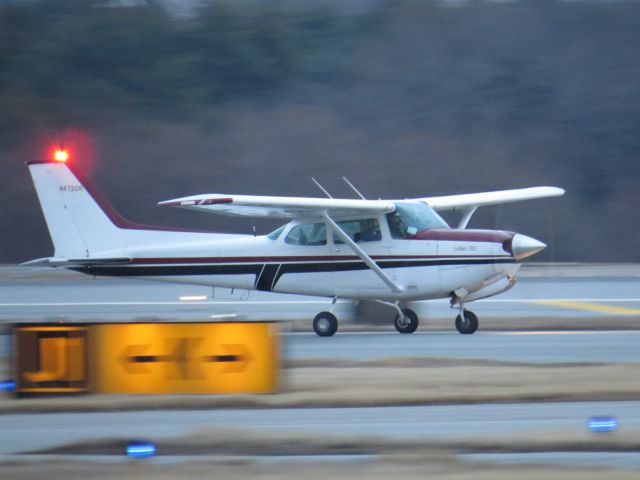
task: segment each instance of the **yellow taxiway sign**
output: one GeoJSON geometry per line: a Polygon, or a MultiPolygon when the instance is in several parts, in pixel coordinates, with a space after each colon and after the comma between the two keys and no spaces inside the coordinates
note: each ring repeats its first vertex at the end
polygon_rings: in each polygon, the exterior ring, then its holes
{"type": "Polygon", "coordinates": [[[81,326],[43,326],[14,327],[15,354],[16,392],[20,394],[75,393],[88,391],[88,381],[86,367],[86,351],[87,329],[81,326]]]}
{"type": "Polygon", "coordinates": [[[92,391],[99,393],[138,393],[143,394],[174,393],[268,393],[276,391],[278,386],[279,352],[277,325],[272,323],[209,323],[205,324],[165,323],[149,324],[119,324],[97,325],[92,327],[90,349],[92,361],[91,365],[92,391]]]}

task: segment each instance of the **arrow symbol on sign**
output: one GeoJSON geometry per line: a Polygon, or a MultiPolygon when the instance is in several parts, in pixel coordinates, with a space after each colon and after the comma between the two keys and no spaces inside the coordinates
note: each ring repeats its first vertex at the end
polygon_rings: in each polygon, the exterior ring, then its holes
{"type": "Polygon", "coordinates": [[[149,369],[143,364],[155,361],[155,356],[144,355],[150,346],[149,344],[145,345],[130,345],[125,348],[119,360],[126,372],[132,374],[141,374],[148,373],[149,369]]]}
{"type": "Polygon", "coordinates": [[[173,341],[173,354],[167,355],[150,355],[146,354],[151,345],[130,345],[125,348],[119,360],[122,364],[126,372],[132,374],[143,374],[150,373],[150,370],[146,364],[159,363],[167,363],[176,366],[179,378],[184,379],[199,375],[195,371],[194,375],[190,375],[189,366],[191,362],[191,358],[189,352],[196,349],[201,340],[197,338],[180,338],[173,341]]]}
{"type": "Polygon", "coordinates": [[[228,344],[220,346],[222,351],[221,354],[202,357],[203,361],[208,362],[219,363],[223,365],[222,373],[238,373],[244,371],[252,359],[246,347],[242,344],[228,344]]]}
{"type": "MultiPolygon", "coordinates": [[[[175,365],[178,369],[180,378],[185,379],[190,378],[188,367],[191,363],[190,350],[195,350],[202,339],[189,339],[183,338],[176,341],[173,355],[148,355],[147,352],[151,345],[130,345],[125,348],[119,359],[125,371],[130,374],[144,374],[151,373],[148,364],[165,362],[175,365]]],[[[238,373],[245,370],[252,359],[244,344],[226,344],[220,346],[221,351],[218,355],[202,356],[199,361],[215,363],[222,365],[221,373],[238,373]]],[[[199,376],[193,371],[194,375],[199,376]]]]}

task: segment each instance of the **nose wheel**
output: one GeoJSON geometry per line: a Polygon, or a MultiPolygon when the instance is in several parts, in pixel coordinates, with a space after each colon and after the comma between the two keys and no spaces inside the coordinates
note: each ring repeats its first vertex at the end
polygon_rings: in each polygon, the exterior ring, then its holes
{"type": "Polygon", "coordinates": [[[407,334],[414,333],[418,327],[419,323],[418,317],[414,311],[405,307],[402,311],[402,315],[397,314],[394,320],[394,325],[396,329],[399,333],[407,334]]]}
{"type": "Polygon", "coordinates": [[[455,325],[459,333],[464,334],[473,334],[477,330],[478,326],[478,319],[476,315],[472,312],[463,308],[456,318],[455,325]]]}
{"type": "Polygon", "coordinates": [[[315,333],[319,336],[326,337],[333,336],[336,332],[338,328],[338,321],[335,315],[329,312],[321,312],[314,318],[313,323],[313,329],[315,333]]]}

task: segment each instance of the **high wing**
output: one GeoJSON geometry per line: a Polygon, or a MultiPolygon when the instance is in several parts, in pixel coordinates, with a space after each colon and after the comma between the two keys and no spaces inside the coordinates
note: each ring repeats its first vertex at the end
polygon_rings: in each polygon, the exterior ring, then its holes
{"type": "MultiPolygon", "coordinates": [[[[393,212],[396,207],[394,202],[389,200],[372,200],[262,196],[205,194],[158,202],[164,206],[173,206],[228,215],[292,219],[292,218],[323,219],[332,231],[395,293],[400,293],[405,289],[386,274],[355,241],[343,231],[336,221],[344,218],[371,216],[393,212]]],[[[536,187],[534,188],[439,197],[420,198],[412,200],[425,202],[436,210],[459,209],[464,213],[458,228],[464,229],[476,209],[480,206],[560,195],[564,193],[562,189],[551,187],[536,187]]],[[[402,312],[398,307],[398,314],[402,316],[402,312]]]]}
{"type": "Polygon", "coordinates": [[[291,197],[207,194],[181,198],[160,202],[159,205],[165,205],[174,206],[196,210],[233,216],[246,216],[290,219],[295,218],[322,218],[325,212],[333,218],[341,218],[378,215],[392,212],[395,208],[394,202],[386,200],[370,200],[291,197]]]}
{"type": "Polygon", "coordinates": [[[487,192],[455,195],[423,198],[417,199],[425,202],[437,211],[443,211],[450,210],[462,212],[462,217],[456,228],[462,229],[466,228],[472,216],[479,207],[535,199],[559,196],[563,196],[566,190],[556,187],[541,186],[537,187],[487,192]]]}
{"type": "MultiPolygon", "coordinates": [[[[335,219],[383,214],[389,213],[395,210],[394,200],[371,200],[347,199],[291,197],[211,194],[203,194],[159,202],[159,205],[172,206],[232,216],[245,216],[289,219],[298,218],[322,218],[325,213],[335,219]]],[[[563,189],[555,187],[533,187],[529,188],[457,195],[417,198],[412,200],[425,202],[437,211],[456,210],[464,212],[464,218],[459,228],[464,228],[468,220],[478,207],[541,198],[559,196],[565,193],[563,189]]]]}
{"type": "Polygon", "coordinates": [[[565,190],[557,187],[552,187],[545,186],[541,187],[536,187],[488,192],[434,197],[429,197],[417,199],[426,202],[437,211],[454,210],[465,210],[469,208],[521,201],[541,198],[561,196],[565,194],[565,190]]]}

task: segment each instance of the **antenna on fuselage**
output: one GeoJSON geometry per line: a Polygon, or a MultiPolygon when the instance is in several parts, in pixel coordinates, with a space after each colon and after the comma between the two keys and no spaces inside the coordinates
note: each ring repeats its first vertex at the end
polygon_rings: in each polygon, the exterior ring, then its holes
{"type": "Polygon", "coordinates": [[[362,200],[366,200],[366,199],[354,185],[344,176],[342,178],[348,185],[362,200]]]}
{"type": "Polygon", "coordinates": [[[313,177],[311,177],[311,179],[316,185],[327,197],[331,199],[333,198],[329,192],[313,177]]]}

